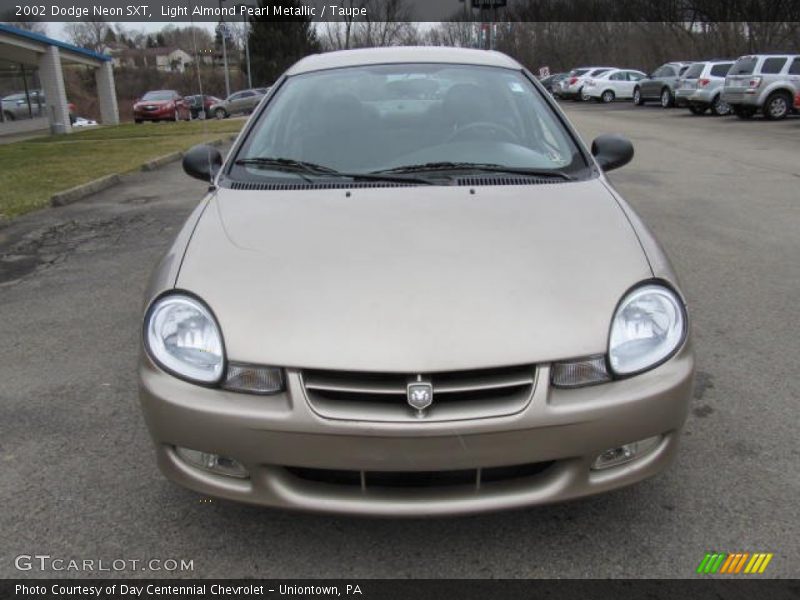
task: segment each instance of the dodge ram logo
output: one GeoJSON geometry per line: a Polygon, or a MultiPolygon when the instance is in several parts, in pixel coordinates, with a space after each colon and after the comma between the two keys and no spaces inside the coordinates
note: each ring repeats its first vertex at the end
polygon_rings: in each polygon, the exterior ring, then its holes
{"type": "Polygon", "coordinates": [[[433,388],[431,383],[422,380],[421,376],[417,376],[417,381],[408,384],[407,393],[408,404],[421,413],[433,403],[433,388]]]}

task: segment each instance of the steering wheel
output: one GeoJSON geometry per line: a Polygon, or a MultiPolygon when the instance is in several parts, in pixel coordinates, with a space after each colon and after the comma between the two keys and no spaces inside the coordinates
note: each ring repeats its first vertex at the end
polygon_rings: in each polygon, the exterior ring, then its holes
{"type": "Polygon", "coordinates": [[[504,125],[498,123],[483,121],[476,121],[460,128],[451,135],[447,140],[448,143],[461,139],[466,135],[472,133],[482,130],[488,133],[493,137],[497,137],[496,133],[503,133],[503,139],[514,142],[519,142],[519,137],[516,132],[504,125]]]}

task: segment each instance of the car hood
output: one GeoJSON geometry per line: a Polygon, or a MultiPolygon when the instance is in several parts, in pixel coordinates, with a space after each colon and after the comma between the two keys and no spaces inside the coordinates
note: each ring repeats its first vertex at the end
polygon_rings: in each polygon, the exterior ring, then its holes
{"type": "Polygon", "coordinates": [[[237,191],[221,188],[209,202],[190,241],[175,285],[202,297],[218,317],[229,360],[281,366],[372,371],[428,372],[536,363],[605,352],[612,313],[628,287],[653,276],[639,241],[619,205],[600,179],[540,185],[468,187],[447,186],[285,191],[237,191]]]}

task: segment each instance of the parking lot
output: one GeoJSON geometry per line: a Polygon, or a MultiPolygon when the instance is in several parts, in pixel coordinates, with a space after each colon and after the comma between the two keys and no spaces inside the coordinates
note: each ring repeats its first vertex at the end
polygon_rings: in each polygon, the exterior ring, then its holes
{"type": "MultiPolygon", "coordinates": [[[[124,184],[69,207],[25,215],[0,231],[0,500],[0,577],[20,577],[13,560],[18,554],[46,554],[67,559],[193,559],[192,575],[203,577],[691,577],[706,551],[775,553],[765,577],[797,577],[800,554],[800,450],[797,427],[800,296],[800,117],[778,122],[693,116],[686,110],[566,102],[563,107],[586,141],[603,132],[619,132],[633,139],[635,160],[610,178],[662,241],[680,276],[689,301],[698,369],[693,403],[677,462],[663,475],[628,489],[573,503],[465,518],[425,520],[373,520],[280,512],[207,499],[169,483],[158,472],[138,405],[135,375],[142,293],[150,270],[206,187],[184,176],[178,164],[128,178],[124,184]]],[[[171,573],[122,570],[122,576],[167,576],[171,573]]],[[[32,576],[77,576],[81,573],[31,571],[32,576]]]]}

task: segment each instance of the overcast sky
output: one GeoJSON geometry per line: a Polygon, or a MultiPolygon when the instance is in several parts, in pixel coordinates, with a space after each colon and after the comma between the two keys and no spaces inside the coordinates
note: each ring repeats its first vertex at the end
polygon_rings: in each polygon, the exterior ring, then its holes
{"type": "MultiPolygon", "coordinates": [[[[160,22],[126,22],[122,24],[125,29],[138,30],[143,30],[148,33],[152,33],[157,32],[169,24],[179,27],[183,27],[193,25],[206,29],[213,33],[216,23],[212,22],[188,22],[174,22],[170,23],[160,22]]],[[[64,31],[66,22],[47,22],[47,35],[66,42],[70,42],[64,31]]],[[[118,23],[110,22],[113,27],[118,23]]]]}

